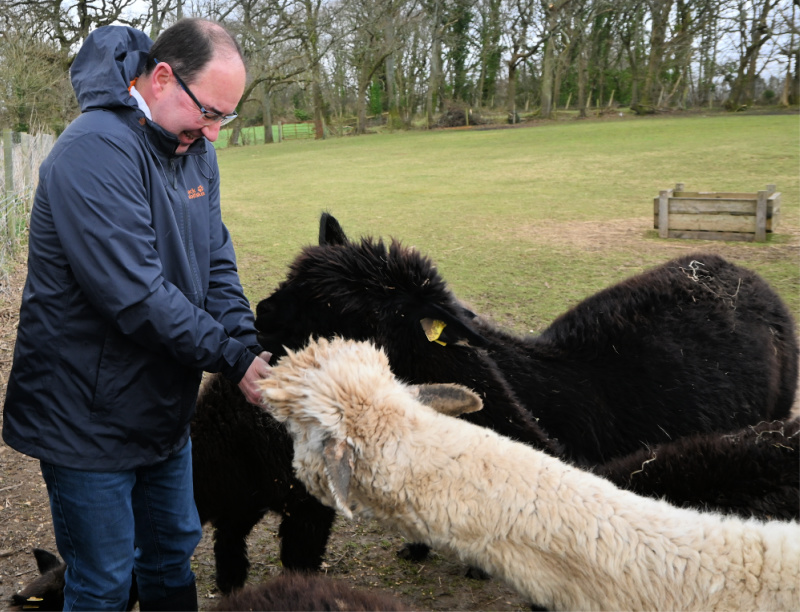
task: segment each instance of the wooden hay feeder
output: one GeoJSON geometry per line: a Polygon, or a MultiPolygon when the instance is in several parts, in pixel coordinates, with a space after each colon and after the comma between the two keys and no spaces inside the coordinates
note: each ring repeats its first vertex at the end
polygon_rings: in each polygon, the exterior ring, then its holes
{"type": "Polygon", "coordinates": [[[677,183],[674,189],[661,191],[659,196],[654,199],[654,228],[658,229],[660,238],[670,238],[766,242],[766,233],[774,231],[778,223],[780,207],[780,192],[775,192],[775,185],[767,185],[766,190],[755,193],[707,192],[686,192],[683,183],[677,183]]]}

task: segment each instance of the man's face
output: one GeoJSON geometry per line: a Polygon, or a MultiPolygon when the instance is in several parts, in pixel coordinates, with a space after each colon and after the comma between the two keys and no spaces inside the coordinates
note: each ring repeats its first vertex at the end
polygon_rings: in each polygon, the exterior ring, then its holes
{"type": "MultiPolygon", "coordinates": [[[[220,128],[220,122],[212,122],[202,116],[199,108],[188,94],[178,82],[168,64],[161,63],[156,66],[153,75],[161,84],[161,94],[151,108],[153,120],[163,128],[176,135],[180,142],[175,153],[185,153],[190,145],[196,140],[204,136],[212,142],[217,139],[220,128]]],[[[244,66],[238,57],[215,56],[192,82],[187,84],[196,98],[205,109],[225,115],[233,113],[243,93],[246,79],[246,74],[244,66]]]]}

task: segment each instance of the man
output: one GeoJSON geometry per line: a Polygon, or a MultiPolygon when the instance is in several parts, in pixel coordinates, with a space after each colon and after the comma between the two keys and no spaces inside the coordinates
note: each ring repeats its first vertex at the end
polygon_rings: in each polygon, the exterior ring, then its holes
{"type": "Polygon", "coordinates": [[[257,345],[252,312],[240,286],[231,240],[220,214],[220,177],[213,146],[221,125],[234,117],[247,75],[238,44],[219,24],[201,20],[182,20],[164,32],[155,43],[136,29],[114,26],[99,28],[88,37],[72,65],[71,78],[83,113],[62,134],[40,171],[40,181],[31,215],[27,280],[22,301],[17,341],[4,410],[3,438],[10,447],[39,459],[50,500],[58,549],[66,564],[65,610],[126,609],[132,570],[136,571],[141,610],[197,610],[197,597],[190,559],[202,533],[193,498],[189,425],[203,371],[220,372],[238,383],[249,402],[258,402],[257,380],[269,375],[268,356],[257,345]]]}

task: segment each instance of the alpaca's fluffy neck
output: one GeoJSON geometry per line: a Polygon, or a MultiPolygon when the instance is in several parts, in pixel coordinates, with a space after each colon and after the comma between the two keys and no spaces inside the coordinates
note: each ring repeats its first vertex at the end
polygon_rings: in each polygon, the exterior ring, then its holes
{"type": "Polygon", "coordinates": [[[537,604],[563,609],[712,609],[722,607],[764,608],[797,607],[797,568],[800,563],[800,526],[796,523],[765,525],[680,509],[618,489],[599,477],[577,470],[545,454],[465,422],[425,411],[382,426],[381,443],[363,448],[363,455],[356,463],[355,489],[350,497],[371,508],[376,518],[393,523],[415,541],[423,541],[436,549],[446,549],[508,581],[537,604]],[[774,585],[786,590],[779,596],[759,582],[759,575],[770,570],[772,553],[784,584],[774,585]],[[387,460],[387,447],[394,449],[396,461],[387,460]],[[789,556],[795,568],[784,566],[789,556]],[[782,553],[780,541],[787,539],[782,553]]]}

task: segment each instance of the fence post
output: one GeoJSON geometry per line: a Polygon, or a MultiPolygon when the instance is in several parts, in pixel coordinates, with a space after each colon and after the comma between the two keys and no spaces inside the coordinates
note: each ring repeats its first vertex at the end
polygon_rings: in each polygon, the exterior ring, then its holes
{"type": "Polygon", "coordinates": [[[755,242],[766,242],[766,229],[767,207],[767,200],[769,192],[765,190],[760,190],[757,194],[756,218],[755,237],[755,242]]]}
{"type": "MultiPolygon", "coordinates": [[[[33,176],[34,170],[32,160],[32,140],[30,135],[26,133],[21,133],[21,153],[23,162],[22,167],[22,177],[24,187],[29,194],[33,183],[33,176]]],[[[27,215],[29,202],[29,198],[24,198],[22,203],[23,207],[23,213],[27,215]]]]}
{"type": "Polygon", "coordinates": [[[659,193],[659,238],[668,238],[669,234],[669,199],[672,193],[672,190],[661,190],[659,193]]]}
{"type": "Polygon", "coordinates": [[[5,185],[6,197],[10,199],[13,195],[14,191],[13,170],[13,154],[12,150],[13,146],[12,137],[12,131],[9,129],[3,129],[3,136],[4,157],[5,179],[5,185]]]}
{"type": "Polygon", "coordinates": [[[14,245],[15,236],[14,235],[15,222],[14,217],[14,210],[16,206],[14,188],[13,140],[12,139],[13,135],[11,129],[3,129],[3,136],[4,162],[5,184],[5,193],[6,211],[5,215],[7,242],[8,245],[14,245]]]}

